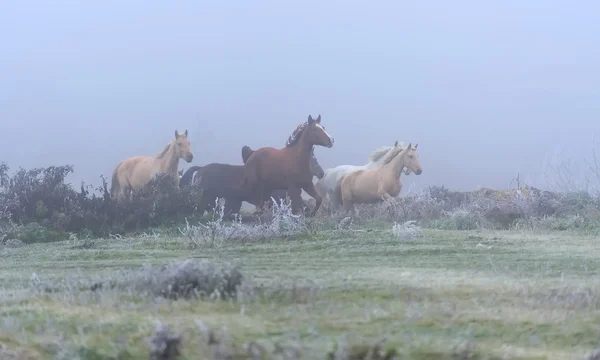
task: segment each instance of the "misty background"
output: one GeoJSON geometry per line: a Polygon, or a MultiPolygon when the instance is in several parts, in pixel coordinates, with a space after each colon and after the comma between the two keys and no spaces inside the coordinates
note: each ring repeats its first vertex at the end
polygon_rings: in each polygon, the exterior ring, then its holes
{"type": "Polygon", "coordinates": [[[129,0],[31,2],[33,1],[0,1],[0,159],[13,169],[70,164],[76,168],[70,179],[77,188],[81,180],[99,186],[101,173],[108,177],[122,159],[135,155],[156,155],[174,136],[174,131],[188,129],[194,158],[192,165],[181,161],[180,168],[216,162],[241,164],[242,145],[283,147],[288,135],[310,115],[322,117],[322,123],[336,140],[333,149],[317,147],[315,152],[323,168],[346,164],[363,165],[372,151],[381,146],[391,146],[395,140],[418,143],[423,175],[403,177],[403,194],[428,185],[443,185],[452,189],[472,189],[478,186],[506,188],[519,173],[522,182],[544,188],[561,181],[567,167],[577,185],[589,180],[589,164],[600,127],[600,45],[599,3],[590,1],[422,1],[416,2],[278,1],[214,2],[188,0],[176,2],[129,0]]]}

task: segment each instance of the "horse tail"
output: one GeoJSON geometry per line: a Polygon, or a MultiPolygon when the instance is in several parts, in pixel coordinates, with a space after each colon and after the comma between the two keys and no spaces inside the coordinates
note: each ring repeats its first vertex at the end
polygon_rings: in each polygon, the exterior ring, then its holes
{"type": "Polygon", "coordinates": [[[336,184],[335,189],[334,196],[335,194],[336,199],[331,199],[333,200],[337,200],[337,203],[341,204],[343,203],[342,198],[342,182],[346,176],[347,175],[342,175],[341,177],[336,184]]]}
{"type": "Polygon", "coordinates": [[[121,186],[119,182],[118,175],[118,171],[120,167],[122,164],[122,162],[120,162],[113,171],[112,175],[110,193],[111,197],[115,197],[120,189],[121,186]]]}
{"type": "Polygon", "coordinates": [[[180,186],[184,186],[191,185],[193,176],[195,172],[199,171],[203,167],[199,166],[192,166],[183,174],[180,180],[180,186]]]}
{"type": "Polygon", "coordinates": [[[246,145],[242,147],[242,157],[244,164],[247,162],[249,158],[254,152],[249,146],[246,145]]]}

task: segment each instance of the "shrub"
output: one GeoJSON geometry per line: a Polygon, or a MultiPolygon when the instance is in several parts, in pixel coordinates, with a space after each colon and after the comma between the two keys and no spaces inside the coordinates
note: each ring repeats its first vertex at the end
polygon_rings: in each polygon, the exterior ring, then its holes
{"type": "Polygon", "coordinates": [[[67,176],[73,172],[73,166],[54,166],[29,170],[19,169],[13,176],[9,176],[7,164],[0,164],[0,238],[7,237],[19,239],[26,243],[54,241],[68,238],[69,233],[83,234],[104,237],[114,234],[122,234],[129,231],[137,231],[153,226],[173,225],[194,214],[201,197],[200,191],[192,187],[181,188],[177,187],[172,177],[165,175],[156,176],[145,188],[131,193],[131,197],[122,202],[118,203],[111,198],[106,180],[102,177],[102,186],[94,188],[82,182],[79,192],[65,181],[67,176]]]}
{"type": "Polygon", "coordinates": [[[196,225],[191,225],[186,219],[186,227],[178,230],[188,240],[188,244],[193,248],[204,245],[213,246],[218,243],[233,239],[243,241],[260,240],[295,236],[309,233],[309,229],[306,223],[304,216],[292,214],[291,202],[282,200],[280,203],[274,202],[270,214],[270,219],[264,223],[256,224],[243,224],[240,217],[231,222],[224,222],[224,204],[217,199],[215,209],[211,219],[206,225],[200,223],[196,225]]]}
{"type": "Polygon", "coordinates": [[[221,265],[206,261],[198,261],[190,259],[181,262],[175,262],[165,266],[147,266],[136,272],[127,272],[122,274],[119,279],[101,283],[96,283],[91,286],[91,290],[99,290],[107,287],[119,290],[133,290],[137,293],[155,297],[163,297],[176,300],[180,298],[205,297],[224,299],[235,298],[238,290],[242,283],[243,277],[237,266],[225,264],[221,265]]]}
{"type": "MultiPolygon", "coordinates": [[[[375,205],[356,205],[358,215],[367,222],[371,219],[384,218],[395,223],[404,223],[408,221],[416,221],[422,226],[442,229],[469,230],[481,228],[508,229],[516,226],[520,227],[524,226],[557,230],[566,229],[600,229],[600,199],[585,192],[555,193],[525,186],[516,189],[502,190],[495,190],[487,188],[480,188],[470,192],[452,191],[440,186],[431,186],[411,196],[399,196],[396,202],[382,202],[375,205]]],[[[397,226],[397,231],[403,230],[397,226]]]]}

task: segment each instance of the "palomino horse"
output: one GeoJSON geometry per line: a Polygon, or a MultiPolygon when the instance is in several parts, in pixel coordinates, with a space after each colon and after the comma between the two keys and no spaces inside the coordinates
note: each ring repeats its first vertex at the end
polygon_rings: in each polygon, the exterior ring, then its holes
{"type": "MultiPolygon", "coordinates": [[[[314,154],[314,145],[311,152],[311,161],[310,166],[312,174],[319,179],[323,178],[324,172],[317,159],[314,154]]],[[[271,192],[271,194],[264,194],[265,198],[265,201],[270,201],[272,197],[278,204],[281,200],[285,200],[287,196],[287,191],[282,189],[276,189],[271,192]]],[[[242,158],[245,165],[248,159],[254,152],[250,147],[245,145],[242,149],[242,158]]],[[[307,207],[307,205],[303,200],[303,207],[307,207]]]]}
{"type": "Polygon", "coordinates": [[[375,203],[384,200],[393,200],[400,193],[402,186],[400,182],[400,175],[405,167],[417,175],[422,174],[422,168],[419,162],[419,156],[417,151],[418,143],[414,147],[410,144],[406,148],[399,152],[395,152],[388,154],[382,162],[381,166],[375,169],[353,171],[344,175],[340,181],[337,188],[337,196],[341,199],[345,212],[351,211],[354,216],[355,213],[354,204],[359,203],[375,203]]]}
{"type": "Polygon", "coordinates": [[[313,216],[318,210],[323,198],[318,194],[312,181],[311,160],[312,147],[316,145],[333,148],[334,140],[325,130],[321,123],[321,115],[315,120],[309,115],[307,122],[300,124],[288,139],[285,148],[279,149],[271,147],[263,147],[256,150],[248,159],[245,165],[246,172],[241,186],[247,191],[256,193],[258,212],[262,211],[265,200],[264,194],[269,194],[276,189],[286,189],[292,201],[292,212],[297,215],[301,210],[302,202],[301,193],[302,189],[316,201],[316,206],[309,216],[313,216]]]}
{"type": "MultiPolygon", "coordinates": [[[[366,164],[361,166],[351,165],[341,165],[325,170],[325,174],[315,185],[317,190],[323,198],[329,197],[330,201],[330,207],[332,213],[337,210],[341,204],[341,200],[336,195],[336,188],[342,176],[352,171],[373,169],[379,167],[384,159],[389,155],[393,153],[397,154],[399,150],[403,149],[404,145],[399,144],[397,140],[393,146],[386,147],[382,147],[372,152],[372,153],[369,157],[369,162],[366,164]]],[[[407,168],[405,174],[409,176],[410,172],[407,168]]]]}
{"type": "Polygon", "coordinates": [[[155,156],[134,156],[121,161],[114,170],[112,175],[111,196],[121,199],[124,195],[126,189],[137,190],[143,188],[156,174],[172,174],[178,186],[179,182],[178,165],[179,159],[183,158],[188,163],[192,162],[193,156],[188,138],[188,132],[186,128],[185,133],[180,135],[176,129],[175,134],[175,139],[164,148],[160,153],[155,156]]]}

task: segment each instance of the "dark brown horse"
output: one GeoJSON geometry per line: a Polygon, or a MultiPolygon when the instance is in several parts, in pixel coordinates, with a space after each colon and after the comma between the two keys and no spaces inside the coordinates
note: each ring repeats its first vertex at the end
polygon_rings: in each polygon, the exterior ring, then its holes
{"type": "MultiPolygon", "coordinates": [[[[311,161],[310,163],[311,173],[319,179],[322,179],[324,175],[324,171],[318,162],[314,154],[314,146],[311,152],[311,161]]],[[[287,198],[287,190],[279,189],[275,189],[270,194],[264,193],[265,201],[270,202],[272,197],[277,203],[279,203],[287,198]]],[[[255,152],[248,146],[243,146],[242,151],[242,159],[245,165],[250,156],[255,152]]],[[[304,209],[308,207],[306,203],[302,200],[304,209]]]]}
{"type": "MultiPolygon", "coordinates": [[[[234,165],[218,163],[213,163],[203,166],[192,166],[181,176],[180,183],[180,187],[193,185],[199,187],[203,192],[202,199],[198,207],[201,216],[206,211],[213,211],[217,197],[225,200],[224,212],[226,218],[231,218],[232,215],[239,213],[243,200],[256,206],[258,202],[254,194],[243,191],[238,184],[243,180],[244,172],[244,165],[234,165]]],[[[312,175],[322,178],[324,173],[313,153],[311,164],[312,175]]],[[[283,190],[271,193],[271,195],[278,203],[287,196],[287,191],[283,190]]],[[[242,147],[242,158],[245,162],[253,151],[246,146],[242,147]]],[[[270,197],[264,200],[269,201],[270,197]]]]}
{"type": "Polygon", "coordinates": [[[255,193],[258,200],[257,210],[262,212],[266,195],[277,189],[286,189],[292,201],[292,212],[296,214],[300,213],[302,205],[301,193],[302,189],[316,201],[316,206],[309,216],[314,216],[322,202],[322,197],[318,194],[312,181],[311,162],[312,149],[315,145],[324,146],[329,148],[333,147],[334,140],[325,130],[321,123],[321,115],[315,121],[310,114],[306,123],[300,124],[289,138],[284,148],[262,147],[252,153],[245,164],[245,174],[242,186],[245,192],[255,193]]]}
{"type": "Polygon", "coordinates": [[[182,176],[180,182],[180,187],[187,186],[198,186],[202,191],[202,197],[198,207],[199,215],[203,215],[205,211],[213,211],[217,198],[221,198],[225,199],[224,215],[227,219],[239,212],[243,201],[249,198],[244,192],[240,191],[239,183],[244,174],[244,166],[218,163],[212,163],[204,166],[192,166],[182,176]]]}

